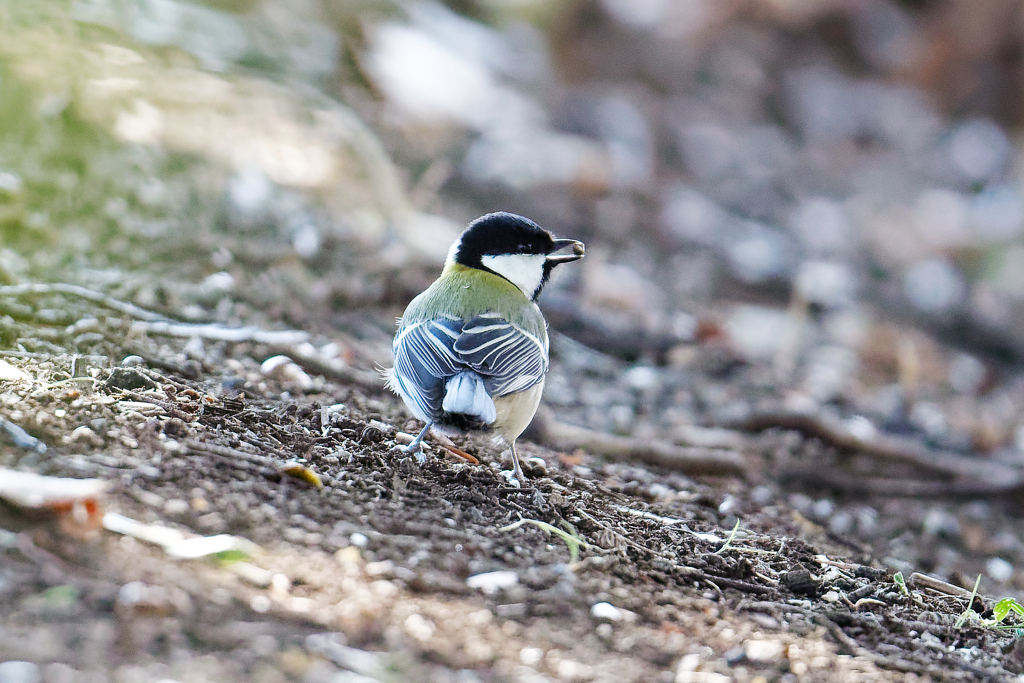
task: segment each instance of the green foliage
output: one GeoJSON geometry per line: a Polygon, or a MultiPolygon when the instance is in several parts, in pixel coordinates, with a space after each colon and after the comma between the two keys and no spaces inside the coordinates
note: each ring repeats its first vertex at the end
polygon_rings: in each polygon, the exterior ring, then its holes
{"type": "MultiPolygon", "coordinates": [[[[1011,615],[1015,615],[1018,621],[1024,622],[1024,606],[1012,597],[1003,597],[993,607],[993,619],[978,619],[979,626],[1016,631],[1019,636],[1024,628],[1024,624],[1003,624],[1011,615]]],[[[965,625],[970,618],[979,616],[973,607],[981,577],[979,574],[975,582],[968,605],[959,617],[955,624],[955,628],[959,629],[965,625]]]]}
{"type": "Polygon", "coordinates": [[[728,548],[729,548],[732,542],[735,538],[739,528],[740,522],[739,518],[737,518],[736,522],[729,536],[726,540],[722,547],[717,550],[714,554],[720,554],[724,552],[728,548]]]}
{"type": "Polygon", "coordinates": [[[990,625],[995,625],[999,624],[1009,616],[1011,612],[1015,614],[1019,617],[1024,617],[1024,607],[1015,599],[1011,597],[1004,597],[996,603],[993,609],[994,615],[990,625]]]}
{"type": "Polygon", "coordinates": [[[226,566],[234,563],[251,559],[249,554],[241,550],[233,549],[235,550],[228,550],[215,553],[210,557],[218,566],[226,566]]]}
{"type": "Polygon", "coordinates": [[[895,584],[899,587],[901,593],[905,596],[909,596],[909,591],[907,586],[903,575],[901,571],[899,571],[894,574],[893,580],[895,584]]]}
{"type": "Polygon", "coordinates": [[[519,521],[507,526],[500,528],[499,531],[511,531],[516,529],[527,523],[534,525],[550,534],[554,534],[558,536],[565,542],[569,549],[570,555],[570,564],[575,564],[578,560],[580,547],[588,548],[592,547],[581,539],[575,529],[567,523],[564,524],[569,530],[564,530],[542,521],[531,519],[520,519],[519,521]]]}
{"type": "Polygon", "coordinates": [[[979,574],[976,579],[968,605],[961,614],[956,622],[954,627],[958,629],[962,627],[965,624],[972,614],[976,614],[973,609],[974,600],[977,595],[977,592],[980,581],[981,575],[979,574]]]}

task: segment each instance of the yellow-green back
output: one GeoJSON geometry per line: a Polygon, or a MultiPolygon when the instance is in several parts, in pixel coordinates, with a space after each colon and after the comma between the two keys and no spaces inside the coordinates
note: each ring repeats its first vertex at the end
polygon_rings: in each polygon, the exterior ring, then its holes
{"type": "Polygon", "coordinates": [[[401,327],[425,320],[441,317],[452,317],[467,320],[484,313],[497,313],[510,322],[541,339],[546,339],[546,323],[537,305],[526,297],[520,289],[506,279],[487,271],[469,267],[456,263],[449,263],[445,268],[440,277],[410,303],[401,319],[401,327]]]}

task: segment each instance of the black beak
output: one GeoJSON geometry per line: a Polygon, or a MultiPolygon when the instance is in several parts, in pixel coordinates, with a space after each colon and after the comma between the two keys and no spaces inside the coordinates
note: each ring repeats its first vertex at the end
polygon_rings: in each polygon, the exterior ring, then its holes
{"type": "Polygon", "coordinates": [[[551,253],[547,256],[546,261],[554,265],[578,260],[584,257],[585,253],[585,244],[579,241],[570,239],[554,239],[554,248],[551,253]],[[559,255],[553,253],[570,247],[572,248],[572,253],[559,255]]]}

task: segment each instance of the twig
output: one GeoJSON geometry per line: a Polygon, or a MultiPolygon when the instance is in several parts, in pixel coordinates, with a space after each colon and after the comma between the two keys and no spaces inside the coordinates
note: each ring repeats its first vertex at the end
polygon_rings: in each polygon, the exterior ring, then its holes
{"type": "Polygon", "coordinates": [[[0,286],[0,296],[21,296],[27,294],[62,294],[74,296],[88,300],[133,317],[132,330],[154,334],[183,337],[196,337],[233,342],[252,342],[268,344],[297,344],[309,339],[308,333],[296,330],[267,331],[252,327],[230,328],[215,324],[196,324],[173,322],[166,316],[87,288],[67,283],[31,283],[27,284],[0,286]]]}
{"type": "Polygon", "coordinates": [[[74,377],[66,379],[58,380],[45,385],[41,388],[44,390],[48,390],[68,384],[77,384],[81,382],[88,382],[97,383],[101,380],[91,377],[74,377]]]}
{"type": "MultiPolygon", "coordinates": [[[[576,512],[602,529],[611,533],[618,539],[627,545],[642,552],[667,561],[671,562],[670,558],[664,556],[651,549],[638,544],[609,526],[596,519],[585,511],[577,508],[576,512]]],[[[688,567],[686,568],[695,571],[700,571],[688,567]]]]}
{"type": "Polygon", "coordinates": [[[257,454],[250,453],[233,448],[201,442],[189,439],[184,441],[183,445],[190,451],[198,452],[234,460],[240,460],[272,470],[277,471],[284,463],[273,458],[257,454]]]}
{"type": "Polygon", "coordinates": [[[519,521],[498,529],[501,532],[506,532],[514,530],[528,523],[533,525],[550,534],[554,534],[558,536],[565,542],[569,549],[570,555],[570,566],[576,565],[578,560],[580,546],[590,550],[593,546],[585,542],[573,529],[571,533],[540,520],[525,518],[521,518],[519,521]]]}
{"type": "Polygon", "coordinates": [[[253,327],[230,328],[215,324],[200,324],[180,323],[163,320],[157,321],[140,320],[132,323],[131,329],[136,332],[189,338],[196,337],[231,342],[252,342],[266,344],[294,344],[308,341],[309,333],[297,330],[264,330],[253,327]]]}
{"type": "Polygon", "coordinates": [[[719,586],[715,582],[708,578],[703,578],[702,581],[707,584],[713,588],[717,594],[720,600],[724,598],[723,592],[719,586]]]}
{"type": "Polygon", "coordinates": [[[741,454],[731,451],[706,448],[684,447],[658,440],[639,439],[603,433],[557,421],[549,409],[542,406],[534,420],[534,428],[539,434],[540,441],[556,449],[565,450],[582,449],[590,453],[621,461],[640,461],[648,464],[670,468],[690,475],[744,475],[746,464],[741,454]]]}
{"type": "Polygon", "coordinates": [[[187,423],[195,421],[199,416],[181,410],[174,405],[165,401],[138,393],[130,390],[117,388],[112,388],[112,393],[115,392],[139,402],[152,404],[157,406],[164,410],[169,416],[177,418],[187,423]]]}
{"type": "Polygon", "coordinates": [[[909,578],[908,583],[912,585],[927,588],[948,596],[961,597],[971,597],[971,592],[961,587],[924,574],[913,572],[909,578]]]}
{"type": "MultiPolygon", "coordinates": [[[[758,413],[738,422],[723,426],[755,432],[776,428],[798,431],[809,437],[817,438],[843,450],[852,451],[895,462],[904,462],[935,473],[981,482],[1003,482],[997,490],[1003,490],[1022,485],[1021,476],[1016,470],[991,461],[961,456],[954,453],[930,450],[915,440],[888,435],[862,436],[853,432],[840,419],[818,414],[783,412],[758,413]]],[[[907,482],[896,482],[902,493],[907,482]]],[[[863,480],[859,477],[846,477],[847,480],[863,480]]]]}
{"type": "Polygon", "coordinates": [[[962,479],[955,481],[926,481],[872,477],[852,477],[840,471],[807,465],[787,467],[778,474],[780,481],[797,482],[816,485],[852,493],[924,498],[951,496],[962,497],[978,497],[988,495],[1015,493],[1024,487],[1024,480],[1018,472],[993,480],[962,479]]]}
{"type": "Polygon", "coordinates": [[[98,291],[91,290],[81,286],[65,283],[31,283],[14,285],[0,286],[0,296],[19,296],[27,294],[64,294],[86,299],[102,305],[106,307],[126,314],[138,320],[149,321],[157,321],[166,320],[166,316],[142,308],[128,302],[122,301],[98,291]]]}
{"type": "Polygon", "coordinates": [[[735,538],[740,526],[740,521],[738,517],[736,522],[731,532],[727,538],[724,543],[714,554],[718,555],[722,553],[729,548],[732,542],[735,538]]]}
{"type": "Polygon", "coordinates": [[[370,371],[357,369],[339,362],[331,362],[323,358],[303,352],[297,345],[297,341],[289,342],[281,340],[270,345],[269,353],[287,356],[306,371],[326,378],[357,385],[363,388],[380,391],[384,391],[384,381],[375,373],[370,371]]]}
{"type": "Polygon", "coordinates": [[[442,443],[438,444],[444,451],[463,461],[473,464],[478,464],[481,462],[476,457],[455,446],[450,446],[442,443]]]}
{"type": "Polygon", "coordinates": [[[20,426],[1,417],[0,418],[0,427],[9,435],[15,446],[35,451],[41,455],[47,451],[47,446],[42,441],[31,435],[20,426]]]}
{"type": "Polygon", "coordinates": [[[700,572],[701,576],[697,578],[707,581],[712,580],[725,587],[747,593],[763,595],[772,593],[772,589],[768,587],[762,586],[744,581],[722,577],[700,572]]]}

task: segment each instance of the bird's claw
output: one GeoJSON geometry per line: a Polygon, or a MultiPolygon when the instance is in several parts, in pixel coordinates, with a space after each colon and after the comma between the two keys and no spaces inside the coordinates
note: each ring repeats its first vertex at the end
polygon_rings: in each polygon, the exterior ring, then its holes
{"type": "Polygon", "coordinates": [[[426,457],[422,451],[422,443],[415,446],[409,445],[404,445],[396,444],[392,447],[391,451],[402,456],[412,455],[416,460],[418,464],[422,466],[426,462],[426,457]]]}
{"type": "Polygon", "coordinates": [[[517,488],[521,488],[522,484],[516,476],[516,472],[513,470],[508,470],[506,471],[501,471],[501,475],[507,480],[509,485],[517,488]]]}

